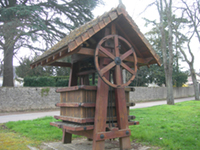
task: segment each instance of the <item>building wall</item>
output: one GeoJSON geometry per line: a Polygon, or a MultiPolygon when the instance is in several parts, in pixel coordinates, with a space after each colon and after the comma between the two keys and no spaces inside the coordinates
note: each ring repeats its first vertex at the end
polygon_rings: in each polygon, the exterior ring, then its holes
{"type": "MultiPolygon", "coordinates": [[[[55,104],[59,102],[60,101],[60,97],[59,93],[54,92],[58,88],[38,87],[1,87],[0,90],[0,112],[21,111],[25,111],[51,109],[56,109],[55,104]]],[[[166,99],[167,92],[165,87],[147,88],[149,87],[135,87],[135,92],[131,92],[130,95],[130,100],[133,102],[138,102],[154,100],[166,99]]],[[[180,88],[174,88],[174,96],[175,98],[186,97],[193,95],[194,95],[193,88],[191,87],[182,87],[180,88]]]]}

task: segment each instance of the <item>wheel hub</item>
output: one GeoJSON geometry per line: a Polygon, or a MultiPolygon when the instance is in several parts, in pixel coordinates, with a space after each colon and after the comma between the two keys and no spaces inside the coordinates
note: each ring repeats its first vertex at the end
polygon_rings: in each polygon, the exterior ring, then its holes
{"type": "Polygon", "coordinates": [[[120,57],[115,57],[115,59],[114,60],[116,65],[121,65],[121,61],[120,57]]]}

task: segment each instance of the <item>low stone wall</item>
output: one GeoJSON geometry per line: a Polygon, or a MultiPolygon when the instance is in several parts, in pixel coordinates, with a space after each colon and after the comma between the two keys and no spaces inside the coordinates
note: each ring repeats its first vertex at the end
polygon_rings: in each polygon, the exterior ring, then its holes
{"type": "MultiPolygon", "coordinates": [[[[166,99],[167,95],[167,88],[165,87],[135,87],[135,92],[131,92],[130,95],[130,100],[133,102],[138,102],[154,100],[161,100],[166,99]]],[[[174,98],[179,98],[188,97],[194,95],[194,92],[193,87],[175,87],[177,88],[173,88],[174,96],[174,98]]]]}
{"type": "Polygon", "coordinates": [[[53,109],[56,108],[54,104],[60,101],[60,94],[55,92],[56,88],[42,87],[44,88],[38,87],[37,88],[31,87],[1,87],[0,90],[0,112],[17,111],[37,110],[49,109],[53,109]]]}
{"type": "MultiPolygon", "coordinates": [[[[0,112],[23,111],[51,109],[55,109],[55,103],[59,102],[60,100],[60,94],[54,91],[58,88],[50,87],[36,87],[38,88],[30,87],[1,87],[0,90],[0,112]]],[[[167,90],[166,87],[151,88],[143,87],[135,87],[135,92],[131,92],[130,95],[130,100],[133,102],[139,102],[153,100],[166,99],[167,94],[167,90]]],[[[183,88],[174,88],[174,98],[187,97],[195,94],[192,87],[185,87],[183,88]]]]}

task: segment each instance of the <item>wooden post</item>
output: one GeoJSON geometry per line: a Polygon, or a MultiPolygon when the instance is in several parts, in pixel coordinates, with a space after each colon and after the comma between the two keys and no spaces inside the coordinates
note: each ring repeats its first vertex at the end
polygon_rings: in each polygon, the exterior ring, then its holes
{"type": "Polygon", "coordinates": [[[78,63],[73,63],[75,64],[72,64],[70,71],[70,75],[69,82],[68,86],[71,87],[69,86],[74,86],[78,85],[78,78],[77,74],[79,69],[79,67],[78,63]]]}
{"type": "MultiPolygon", "coordinates": [[[[118,126],[120,130],[125,129],[129,129],[128,122],[128,118],[126,102],[125,95],[125,89],[123,88],[116,88],[115,91],[115,98],[116,106],[117,120],[118,126]]],[[[115,76],[114,74],[115,80],[114,78],[115,84],[119,85],[123,84],[122,73],[122,68],[121,70],[120,65],[116,65],[115,72],[115,76]]],[[[119,138],[120,146],[120,150],[130,149],[131,147],[130,141],[130,137],[129,136],[127,137],[123,137],[119,138]]],[[[118,45],[119,43],[119,41],[115,41],[115,52],[116,57],[119,57],[120,54],[118,45]]],[[[111,26],[111,32],[112,34],[116,34],[117,32],[116,27],[114,23],[112,23],[111,26]]]]}
{"type": "MultiPolygon", "coordinates": [[[[96,141],[95,136],[100,132],[105,132],[106,126],[107,112],[108,98],[108,94],[109,88],[107,84],[103,82],[101,78],[99,77],[98,77],[97,94],[96,99],[95,116],[94,128],[93,135],[93,150],[104,150],[105,145],[105,141],[104,140],[100,141],[96,141]]],[[[103,59],[105,58],[101,58],[100,62],[100,66],[103,66],[103,59]]],[[[105,72],[105,76],[108,80],[109,76],[109,72],[107,72],[106,74],[105,72]]]]}
{"type": "MultiPolygon", "coordinates": [[[[127,109],[126,105],[125,92],[124,88],[118,88],[120,89],[115,89],[115,94],[116,100],[115,98],[116,104],[117,120],[119,129],[121,130],[122,129],[129,129],[128,124],[128,120],[127,109]]],[[[131,147],[130,141],[130,137],[121,137],[123,138],[119,138],[120,146],[120,150],[130,149],[131,147]]]]}
{"type": "Polygon", "coordinates": [[[63,129],[63,132],[62,143],[65,144],[71,143],[72,139],[72,134],[65,131],[65,129],[63,129]]]}
{"type": "MultiPolygon", "coordinates": [[[[128,122],[128,118],[126,102],[125,95],[125,89],[123,88],[116,88],[115,91],[115,100],[116,106],[117,120],[118,126],[120,130],[126,129],[127,130],[129,129],[128,122]]],[[[124,150],[129,149],[131,148],[130,139],[129,135],[128,137],[123,137],[119,138],[120,146],[120,150],[124,150]]],[[[121,70],[120,65],[116,65],[115,73],[114,78],[115,84],[117,84],[119,85],[123,83],[122,74],[122,68],[121,70]]]]}

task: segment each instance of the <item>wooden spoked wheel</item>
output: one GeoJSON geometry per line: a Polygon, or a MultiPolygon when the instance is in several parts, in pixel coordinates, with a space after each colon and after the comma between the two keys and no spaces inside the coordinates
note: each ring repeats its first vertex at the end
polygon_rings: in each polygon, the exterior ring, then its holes
{"type": "Polygon", "coordinates": [[[112,87],[117,88],[124,88],[124,87],[129,85],[134,79],[137,71],[137,58],[134,50],[130,43],[125,39],[122,37],[118,35],[108,35],[101,39],[96,48],[95,53],[95,63],[96,69],[98,74],[105,83],[112,87]],[[128,71],[131,75],[130,79],[125,83],[115,81],[118,80],[122,80],[122,68],[128,71]],[[107,79],[104,76],[105,73],[111,70],[111,69],[115,71],[114,78],[115,76],[114,83],[112,83],[107,79]],[[102,55],[106,56],[110,60],[108,64],[106,66],[100,67],[99,62],[99,57],[103,56],[102,55]],[[105,46],[103,46],[108,39],[110,43],[111,39],[114,43],[114,48],[112,52],[110,48],[106,48],[105,46]],[[132,69],[126,64],[126,60],[129,59],[130,62],[130,58],[132,59],[131,62],[133,62],[132,69]],[[126,52],[123,53],[122,50],[120,50],[119,42],[124,44],[126,46],[124,46],[127,50],[122,49],[126,52]]]}

